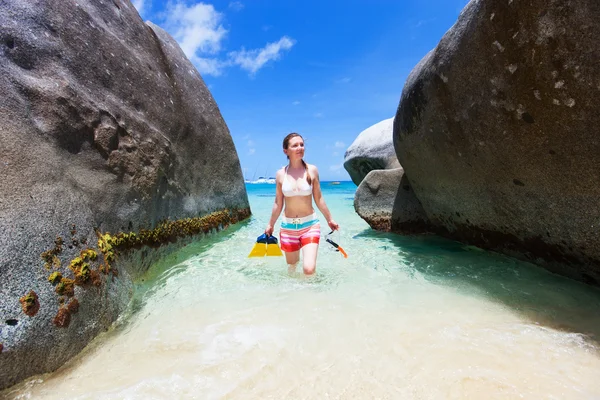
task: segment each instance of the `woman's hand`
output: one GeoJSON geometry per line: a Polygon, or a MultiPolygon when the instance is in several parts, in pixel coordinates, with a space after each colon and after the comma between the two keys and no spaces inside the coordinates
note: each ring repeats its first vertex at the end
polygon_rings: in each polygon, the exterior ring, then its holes
{"type": "Polygon", "coordinates": [[[273,227],[269,224],[268,224],[264,232],[269,236],[272,236],[273,232],[273,227]]]}
{"type": "Polygon", "coordinates": [[[332,219],[328,221],[328,223],[329,227],[334,231],[339,229],[339,225],[332,219]]]}

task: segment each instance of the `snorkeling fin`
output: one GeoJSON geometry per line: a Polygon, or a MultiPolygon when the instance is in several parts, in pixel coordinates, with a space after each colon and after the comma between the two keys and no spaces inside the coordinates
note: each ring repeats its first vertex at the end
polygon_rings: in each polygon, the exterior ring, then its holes
{"type": "Polygon", "coordinates": [[[256,257],[264,257],[267,253],[267,236],[266,234],[262,234],[262,235],[258,237],[249,255],[248,256],[249,258],[256,257]]]}
{"type": "Polygon", "coordinates": [[[274,236],[269,236],[267,239],[267,244],[266,255],[269,256],[283,256],[283,254],[281,250],[278,245],[278,241],[276,237],[274,236]]]}

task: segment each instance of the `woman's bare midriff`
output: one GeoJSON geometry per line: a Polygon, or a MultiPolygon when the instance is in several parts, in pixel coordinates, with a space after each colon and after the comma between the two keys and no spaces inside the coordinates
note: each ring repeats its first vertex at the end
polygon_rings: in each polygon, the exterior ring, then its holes
{"type": "Polygon", "coordinates": [[[314,210],[312,204],[312,197],[310,194],[309,196],[287,197],[285,199],[285,206],[284,215],[289,218],[299,218],[307,216],[313,214],[314,210]]]}

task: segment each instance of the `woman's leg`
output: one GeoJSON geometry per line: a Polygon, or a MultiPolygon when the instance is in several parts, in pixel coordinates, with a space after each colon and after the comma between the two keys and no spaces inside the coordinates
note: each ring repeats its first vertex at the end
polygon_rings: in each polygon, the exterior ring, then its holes
{"type": "Polygon", "coordinates": [[[294,230],[281,228],[280,233],[280,249],[284,252],[288,266],[288,274],[292,275],[295,273],[296,265],[298,264],[300,255],[300,246],[301,248],[300,240],[298,236],[294,230]]]}
{"type": "Polygon", "coordinates": [[[316,263],[318,252],[318,243],[310,243],[302,246],[303,260],[303,268],[304,274],[309,275],[315,274],[316,267],[316,263]]]}
{"type": "Polygon", "coordinates": [[[315,273],[316,267],[316,262],[318,253],[318,249],[320,238],[320,225],[317,221],[317,223],[310,227],[309,231],[304,233],[300,239],[302,245],[303,265],[303,270],[306,275],[311,275],[315,273]]]}
{"type": "Polygon", "coordinates": [[[295,251],[293,252],[284,252],[288,266],[288,273],[291,274],[295,273],[296,267],[299,261],[300,251],[295,251]]]}

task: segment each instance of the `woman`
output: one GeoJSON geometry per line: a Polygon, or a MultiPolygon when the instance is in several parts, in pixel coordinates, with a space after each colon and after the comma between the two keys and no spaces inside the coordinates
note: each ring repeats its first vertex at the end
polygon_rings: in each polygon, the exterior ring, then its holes
{"type": "Polygon", "coordinates": [[[313,196],[318,208],[326,219],[329,226],[332,230],[336,230],[340,227],[332,218],[321,192],[318,170],[316,166],[308,164],[303,160],[304,154],[304,142],[302,136],[296,133],[291,133],[283,139],[283,151],[289,160],[289,164],[278,171],[276,175],[276,197],[269,223],[264,231],[268,235],[273,235],[273,226],[285,204],[280,233],[280,243],[281,249],[285,254],[289,273],[294,273],[299,260],[301,248],[303,253],[303,270],[306,275],[310,275],[315,272],[318,247],[320,236],[320,224],[312,205],[313,196]]]}

